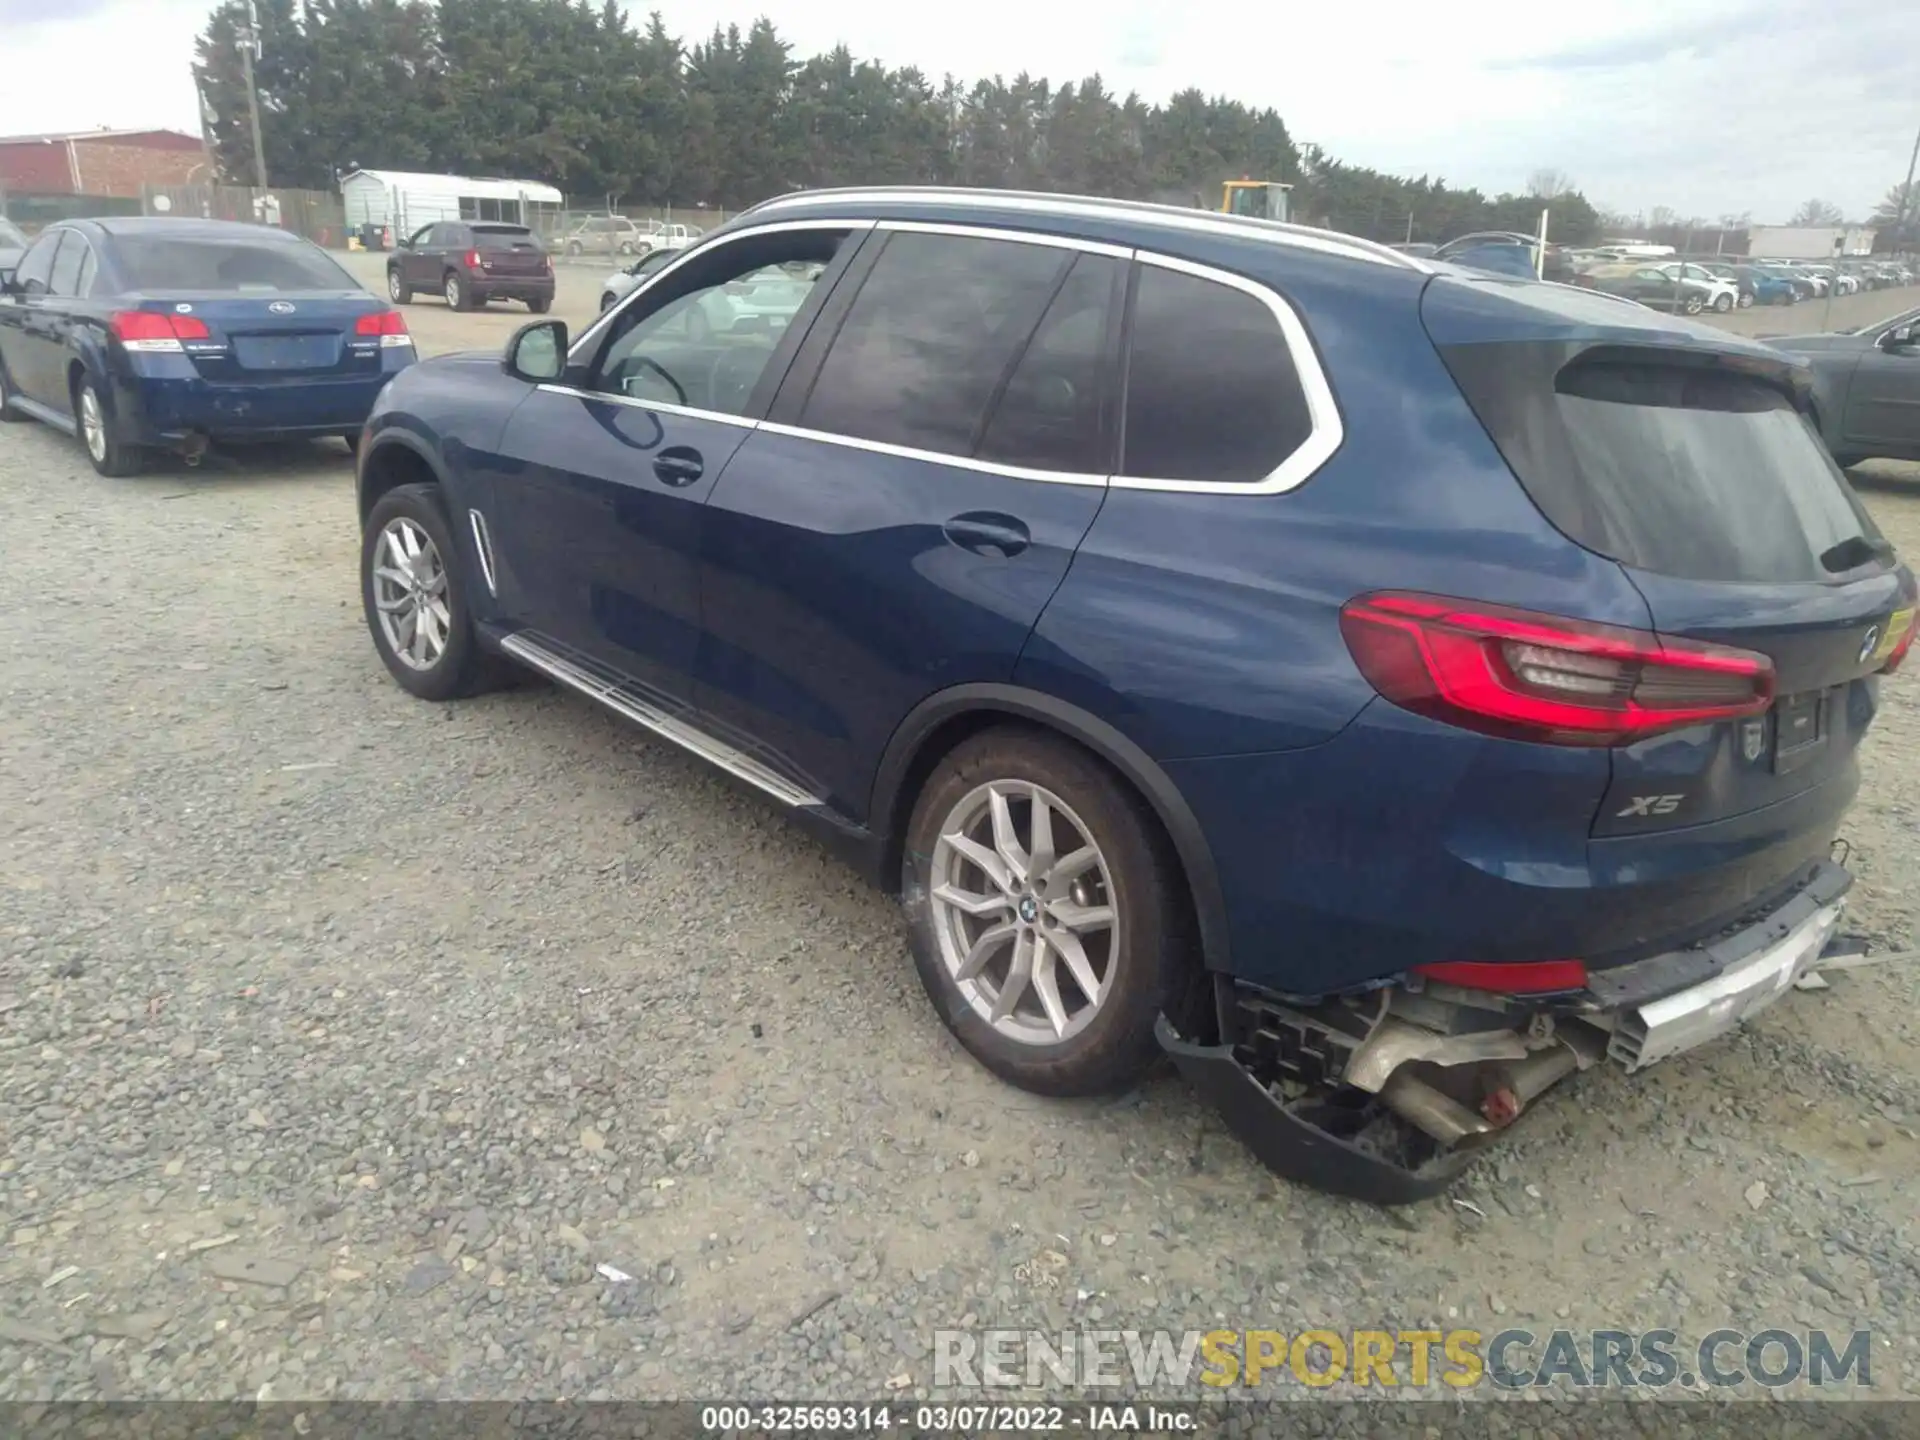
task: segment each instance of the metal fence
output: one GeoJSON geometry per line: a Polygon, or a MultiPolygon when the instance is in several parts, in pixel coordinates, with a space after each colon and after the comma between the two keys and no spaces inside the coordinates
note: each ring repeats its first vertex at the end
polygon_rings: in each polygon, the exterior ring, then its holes
{"type": "Polygon", "coordinates": [[[66,193],[20,191],[0,187],[0,216],[9,220],[30,236],[51,223],[69,219],[142,214],[142,207],[139,199],[66,193]]]}
{"type": "Polygon", "coordinates": [[[548,249],[558,258],[610,263],[644,249],[653,226],[685,226],[689,231],[705,232],[714,229],[740,212],[699,206],[626,206],[569,199],[566,207],[536,225],[548,249]]]}
{"type": "Polygon", "coordinates": [[[342,200],[338,194],[294,189],[194,184],[173,186],[145,186],[138,213],[258,223],[285,229],[324,247],[345,248],[347,238],[342,200]]]}

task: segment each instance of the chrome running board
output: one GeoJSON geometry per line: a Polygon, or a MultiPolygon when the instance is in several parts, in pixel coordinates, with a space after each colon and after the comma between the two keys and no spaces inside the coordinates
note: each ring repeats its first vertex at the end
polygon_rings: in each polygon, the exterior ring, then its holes
{"type": "Polygon", "coordinates": [[[672,715],[634,693],[631,687],[604,677],[524,633],[515,633],[500,640],[503,652],[701,758],[792,808],[808,808],[823,805],[823,798],[811,794],[761,762],[672,715]]]}

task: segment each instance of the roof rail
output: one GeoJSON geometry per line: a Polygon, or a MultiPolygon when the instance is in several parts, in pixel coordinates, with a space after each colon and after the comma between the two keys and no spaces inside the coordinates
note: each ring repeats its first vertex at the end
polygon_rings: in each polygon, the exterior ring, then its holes
{"type": "Polygon", "coordinates": [[[758,203],[741,214],[746,215],[816,202],[855,201],[882,203],[887,201],[966,202],[1065,218],[1131,218],[1170,229],[1251,238],[1422,273],[1435,273],[1425,262],[1375,242],[1336,232],[1255,217],[1234,216],[1142,201],[1051,193],[940,186],[896,186],[892,187],[852,187],[796,191],[758,203]]]}

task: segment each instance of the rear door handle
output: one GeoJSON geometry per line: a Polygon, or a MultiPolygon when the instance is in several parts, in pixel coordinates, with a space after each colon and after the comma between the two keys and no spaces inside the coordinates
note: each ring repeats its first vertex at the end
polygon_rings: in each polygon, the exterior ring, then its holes
{"type": "Polygon", "coordinates": [[[1027,527],[1016,518],[1002,514],[987,512],[972,512],[952,517],[943,527],[944,536],[953,544],[968,551],[996,558],[1008,558],[1021,552],[1031,544],[1031,536],[1027,527]]]}
{"type": "Polygon", "coordinates": [[[698,451],[686,446],[674,446],[661,451],[653,463],[654,473],[661,483],[676,488],[683,488],[699,481],[704,473],[704,460],[698,451]]]}

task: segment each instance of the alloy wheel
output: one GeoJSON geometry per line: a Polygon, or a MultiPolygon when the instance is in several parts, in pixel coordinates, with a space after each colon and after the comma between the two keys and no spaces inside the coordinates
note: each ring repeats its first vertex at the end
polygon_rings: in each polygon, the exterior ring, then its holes
{"type": "Polygon", "coordinates": [[[375,606],[383,634],[392,653],[404,664],[415,670],[431,670],[445,653],[452,631],[445,565],[431,537],[416,521],[400,515],[386,525],[375,550],[372,580],[375,606]]]}
{"type": "Polygon", "coordinates": [[[445,284],[445,296],[448,306],[452,308],[458,308],[460,297],[460,283],[457,275],[449,274],[445,284]]]}
{"type": "Polygon", "coordinates": [[[940,958],[966,1003],[999,1034],[1026,1045],[1055,1045],[1084,1031],[1112,991],[1121,935],[1108,863],[1084,822],[1057,796],[1036,784],[1007,780],[982,784],[960,799],[941,826],[931,863],[929,894],[940,958]]]}
{"type": "Polygon", "coordinates": [[[396,302],[400,300],[401,284],[397,271],[389,270],[388,275],[388,285],[390,298],[396,302]]]}
{"type": "Polygon", "coordinates": [[[90,384],[82,384],[79,391],[80,424],[85,445],[90,456],[97,464],[105,462],[108,448],[106,424],[98,396],[90,384]]]}

